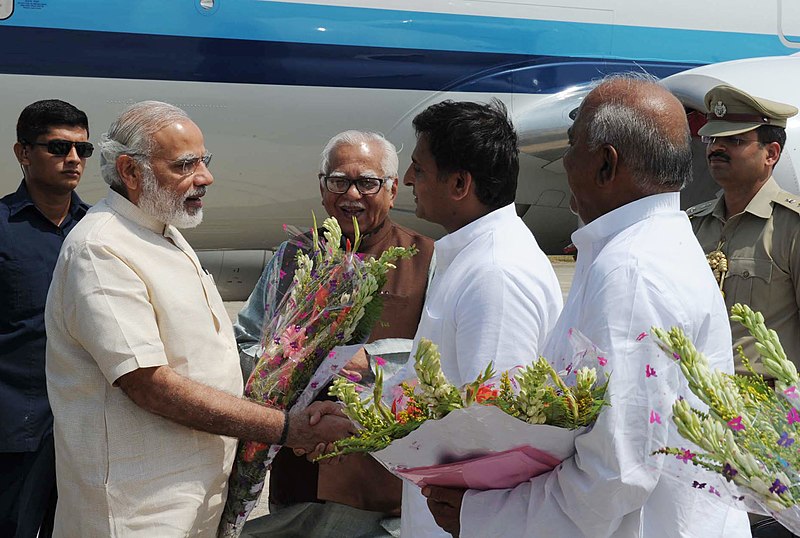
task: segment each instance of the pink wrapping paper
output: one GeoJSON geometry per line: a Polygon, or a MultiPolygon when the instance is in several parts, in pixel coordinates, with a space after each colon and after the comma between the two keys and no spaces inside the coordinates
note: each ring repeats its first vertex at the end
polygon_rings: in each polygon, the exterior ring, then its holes
{"type": "Polygon", "coordinates": [[[559,464],[560,460],[547,453],[530,446],[522,446],[516,448],[454,463],[406,469],[402,468],[394,469],[397,475],[413,482],[420,487],[427,485],[480,490],[511,488],[529,479],[551,470],[559,464]]]}
{"type": "Polygon", "coordinates": [[[587,429],[570,430],[542,424],[528,424],[507,414],[494,406],[474,405],[467,408],[455,410],[440,420],[428,421],[405,437],[394,441],[388,447],[371,454],[393,474],[419,485],[437,485],[476,489],[503,489],[513,487],[535,476],[551,470],[575,451],[575,438],[587,429]]]}

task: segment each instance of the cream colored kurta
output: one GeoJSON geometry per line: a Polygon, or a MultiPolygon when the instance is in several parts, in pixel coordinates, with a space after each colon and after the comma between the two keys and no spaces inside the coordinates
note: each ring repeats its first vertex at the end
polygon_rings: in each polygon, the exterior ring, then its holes
{"type": "Polygon", "coordinates": [[[141,409],[113,383],[123,375],[139,368],[168,365],[183,376],[239,396],[243,389],[233,333],[221,299],[210,276],[205,273],[191,247],[176,229],[157,221],[111,190],[107,198],[92,208],[65,241],[52,280],[45,315],[48,337],[46,367],[48,392],[55,419],[54,429],[59,496],[54,537],[131,537],[214,536],[226,495],[228,478],[236,448],[236,440],[190,429],[141,409]]]}

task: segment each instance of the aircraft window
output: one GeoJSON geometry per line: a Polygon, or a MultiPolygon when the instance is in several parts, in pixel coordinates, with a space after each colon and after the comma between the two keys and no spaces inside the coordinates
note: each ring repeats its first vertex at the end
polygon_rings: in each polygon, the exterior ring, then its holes
{"type": "Polygon", "coordinates": [[[795,48],[800,48],[800,6],[797,2],[784,0],[779,0],[779,34],[784,45],[795,48]]]}
{"type": "Polygon", "coordinates": [[[8,18],[12,15],[14,6],[14,0],[0,0],[0,20],[4,20],[8,18]]]}
{"type": "Polygon", "coordinates": [[[205,9],[213,9],[214,5],[214,0],[200,0],[200,6],[205,9]]]}

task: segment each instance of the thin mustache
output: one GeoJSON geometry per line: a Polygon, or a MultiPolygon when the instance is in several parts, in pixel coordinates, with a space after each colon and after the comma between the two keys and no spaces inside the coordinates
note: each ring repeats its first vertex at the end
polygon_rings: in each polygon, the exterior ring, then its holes
{"type": "Polygon", "coordinates": [[[351,203],[347,204],[341,204],[340,207],[344,209],[363,209],[366,207],[362,204],[354,203],[351,203]]]}

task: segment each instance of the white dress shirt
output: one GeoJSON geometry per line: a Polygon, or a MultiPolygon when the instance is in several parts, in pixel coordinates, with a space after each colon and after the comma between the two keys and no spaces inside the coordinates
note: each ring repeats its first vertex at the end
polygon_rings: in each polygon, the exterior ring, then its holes
{"type": "Polygon", "coordinates": [[[231,324],[210,275],[206,274],[190,246],[174,227],[164,225],[112,190],[106,199],[94,206],[66,239],[57,262],[45,312],[48,337],[46,364],[47,388],[53,411],[58,493],[54,536],[67,538],[185,536],[214,537],[226,497],[227,481],[236,448],[236,440],[191,429],[141,409],[115,383],[121,376],[140,368],[168,365],[183,377],[241,396],[242,382],[231,324]]]}
{"type": "MultiPolygon", "coordinates": [[[[420,338],[427,338],[439,346],[443,373],[453,385],[459,386],[472,381],[493,361],[496,372],[534,361],[544,339],[553,327],[563,304],[560,287],[550,262],[540,249],[529,229],[516,214],[514,205],[509,203],[435,242],[437,266],[427,294],[422,316],[415,338],[409,363],[389,382],[394,384],[414,375],[413,357],[420,338]]],[[[418,487],[404,481],[401,534],[406,538],[449,537],[447,533],[437,526],[418,487]]]]}
{"type": "MultiPolygon", "coordinates": [[[[685,214],[679,210],[678,192],[648,196],[601,216],[572,235],[579,254],[572,286],[563,312],[543,351],[559,370],[572,358],[566,334],[571,327],[579,330],[605,352],[612,375],[608,390],[611,405],[603,410],[593,429],[576,439],[576,454],[554,470],[509,490],[467,491],[461,510],[461,538],[516,537],[604,538],[731,537],[750,536],[747,514],[712,500],[713,495],[661,474],[657,459],[649,451],[665,446],[686,446],[674,429],[661,428],[649,421],[651,401],[645,373],[647,359],[640,335],[651,333],[651,326],[680,327],[710,361],[710,367],[732,372],[731,337],[725,304],[685,214]]],[[[680,393],[689,393],[682,377],[680,393]]],[[[666,424],[671,413],[669,406],[662,419],[666,424]]],[[[675,401],[672,392],[665,399],[675,401]]]]}

